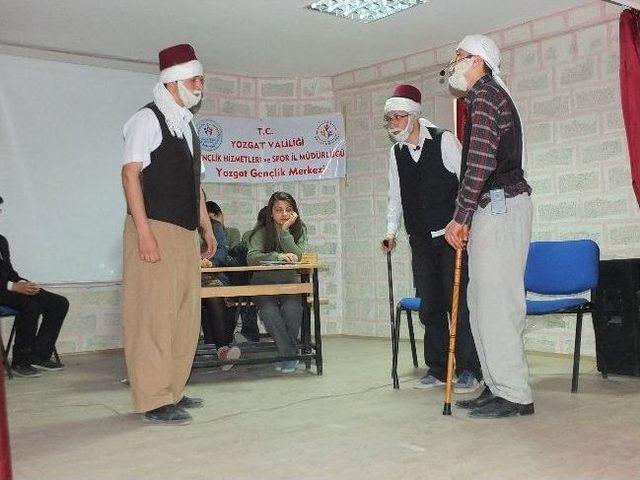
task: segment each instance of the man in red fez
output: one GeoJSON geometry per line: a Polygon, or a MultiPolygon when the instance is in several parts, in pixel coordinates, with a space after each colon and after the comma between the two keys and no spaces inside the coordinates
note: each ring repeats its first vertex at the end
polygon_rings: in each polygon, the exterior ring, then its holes
{"type": "MultiPolygon", "coordinates": [[[[389,167],[389,200],[387,218],[387,233],[382,248],[388,252],[396,246],[396,234],[402,216],[411,248],[413,276],[417,297],[421,299],[420,320],[425,327],[424,356],[428,369],[425,375],[414,384],[414,388],[429,389],[444,385],[449,334],[448,323],[455,257],[455,251],[444,239],[445,228],[453,217],[460,176],[461,146],[451,131],[440,129],[420,116],[421,110],[421,92],[413,85],[398,85],[385,104],[385,120],[389,134],[395,142],[390,152],[389,167]]],[[[468,279],[466,269],[463,270],[457,338],[456,361],[457,380],[454,386],[455,393],[469,393],[478,389],[482,378],[480,366],[471,333],[465,292],[468,279]]]]}
{"type": "Polygon", "coordinates": [[[200,328],[200,266],[197,228],[201,226],[207,247],[206,258],[215,254],[216,246],[199,179],[203,169],[200,157],[200,143],[192,122],[193,115],[190,110],[200,102],[204,80],[203,68],[190,45],[180,44],[159,52],[160,79],[153,89],[153,101],[134,114],[124,126],[124,149],[122,179],[128,209],[124,229],[123,262],[123,338],[127,368],[136,412],[143,413],[146,420],[166,424],[188,424],[192,419],[186,409],[201,407],[203,400],[184,396],[184,390],[191,368],[200,328]]]}

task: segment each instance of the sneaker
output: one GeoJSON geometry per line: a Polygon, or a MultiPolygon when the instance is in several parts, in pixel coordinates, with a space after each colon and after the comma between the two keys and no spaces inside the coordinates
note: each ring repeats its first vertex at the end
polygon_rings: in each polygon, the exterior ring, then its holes
{"type": "Polygon", "coordinates": [[[413,384],[413,388],[420,389],[429,389],[440,386],[444,386],[444,382],[440,381],[434,376],[430,373],[428,373],[413,384]]]}
{"type": "Polygon", "coordinates": [[[277,371],[282,371],[282,363],[284,362],[275,362],[274,365],[274,369],[277,371]]]}
{"type": "Polygon", "coordinates": [[[183,396],[181,400],[175,404],[176,406],[183,409],[187,409],[202,408],[204,405],[203,399],[200,398],[183,396]]]}
{"type": "MultiPolygon", "coordinates": [[[[225,346],[217,349],[218,358],[223,361],[232,360],[236,360],[240,358],[241,354],[241,350],[236,346],[231,347],[225,346]]],[[[221,371],[227,371],[233,368],[234,364],[226,364],[221,366],[221,371]]]]}
{"type": "Polygon", "coordinates": [[[42,360],[36,359],[38,360],[32,360],[30,363],[32,367],[39,370],[54,371],[59,371],[63,369],[64,365],[60,363],[50,360],[42,360]]]}
{"type": "Polygon", "coordinates": [[[43,376],[40,372],[28,364],[14,364],[11,368],[13,375],[19,377],[23,377],[25,378],[30,377],[35,378],[43,376]]]}
{"type": "Polygon", "coordinates": [[[167,405],[155,409],[144,413],[143,417],[145,421],[153,423],[169,425],[186,425],[192,423],[192,418],[190,414],[183,409],[174,405],[167,405]]]}
{"type": "Polygon", "coordinates": [[[482,381],[478,381],[470,371],[464,370],[458,378],[453,387],[453,392],[457,394],[465,394],[472,393],[479,389],[484,384],[482,381]]]}
{"type": "Polygon", "coordinates": [[[293,360],[289,361],[283,361],[281,364],[281,370],[279,370],[283,373],[291,373],[295,372],[297,365],[298,367],[299,361],[297,360],[293,360]]]}

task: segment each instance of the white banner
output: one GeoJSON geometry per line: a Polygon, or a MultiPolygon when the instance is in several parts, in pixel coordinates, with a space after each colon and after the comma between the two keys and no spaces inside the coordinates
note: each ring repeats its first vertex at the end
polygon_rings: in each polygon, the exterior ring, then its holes
{"type": "Polygon", "coordinates": [[[202,182],[249,183],[306,180],[321,180],[345,176],[346,149],[344,123],[341,113],[333,113],[300,117],[246,118],[211,116],[200,119],[196,124],[201,146],[201,156],[206,169],[202,182]]]}

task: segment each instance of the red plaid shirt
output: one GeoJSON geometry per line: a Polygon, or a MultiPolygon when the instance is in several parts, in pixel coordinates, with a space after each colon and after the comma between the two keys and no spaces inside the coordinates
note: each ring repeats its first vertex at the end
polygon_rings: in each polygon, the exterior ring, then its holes
{"type": "MultiPolygon", "coordinates": [[[[483,186],[491,174],[497,167],[496,153],[502,136],[514,126],[513,112],[507,94],[489,75],[485,75],[475,83],[465,99],[470,120],[470,138],[466,162],[466,169],[456,201],[456,208],[454,214],[454,220],[459,223],[470,225],[473,214],[478,206],[485,207],[489,202],[489,193],[480,196],[483,186]]],[[[505,197],[511,197],[524,193],[530,193],[531,189],[525,181],[515,185],[505,186],[505,197]]]]}

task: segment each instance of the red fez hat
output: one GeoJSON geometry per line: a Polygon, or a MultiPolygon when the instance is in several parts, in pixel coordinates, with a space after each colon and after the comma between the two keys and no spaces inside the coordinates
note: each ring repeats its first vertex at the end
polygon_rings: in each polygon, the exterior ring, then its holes
{"type": "Polygon", "coordinates": [[[420,90],[412,85],[407,84],[403,84],[395,87],[393,91],[392,97],[396,97],[405,98],[409,99],[419,104],[421,103],[421,94],[420,90]]]}
{"type": "Polygon", "coordinates": [[[421,94],[418,88],[417,88],[412,85],[403,84],[395,87],[392,96],[385,102],[385,113],[391,111],[405,111],[412,114],[419,114],[421,110],[421,94]]]}
{"type": "Polygon", "coordinates": [[[179,44],[165,49],[159,52],[159,57],[160,79],[162,83],[167,83],[179,80],[183,80],[204,74],[202,65],[198,60],[192,46],[188,44],[179,44]]]}

